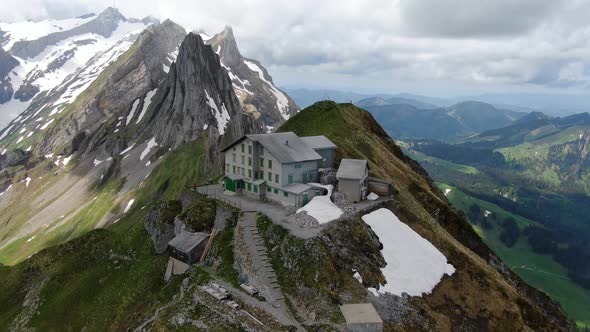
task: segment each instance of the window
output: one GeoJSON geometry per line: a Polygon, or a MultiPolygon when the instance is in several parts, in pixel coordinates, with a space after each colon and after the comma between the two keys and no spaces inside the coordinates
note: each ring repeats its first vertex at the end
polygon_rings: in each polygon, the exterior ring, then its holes
{"type": "Polygon", "coordinates": [[[273,189],[274,194],[278,194],[278,189],[276,188],[273,189]]]}
{"type": "Polygon", "coordinates": [[[232,154],[232,159],[235,164],[236,161],[236,154],[232,154]]]}
{"type": "Polygon", "coordinates": [[[267,192],[271,193],[269,192],[271,192],[271,187],[267,186],[267,192]]]}
{"type": "Polygon", "coordinates": [[[247,183],[247,189],[248,191],[252,191],[252,184],[251,183],[247,183]]]}
{"type": "Polygon", "coordinates": [[[243,144],[241,144],[241,152],[244,153],[245,151],[245,145],[243,144]]]}
{"type": "Polygon", "coordinates": [[[241,156],[241,164],[244,165],[245,165],[245,156],[241,156]]]}
{"type": "Polygon", "coordinates": [[[245,176],[245,169],[243,168],[241,169],[242,173],[242,176],[245,176]]]}
{"type": "Polygon", "coordinates": [[[275,182],[278,183],[279,183],[279,174],[275,174],[275,182]]]}
{"type": "Polygon", "coordinates": [[[268,181],[272,181],[272,173],[270,172],[268,172],[268,181]]]}
{"type": "Polygon", "coordinates": [[[297,169],[298,169],[302,168],[302,164],[300,163],[296,163],[294,167],[297,169]]]}
{"type": "Polygon", "coordinates": [[[254,171],[254,179],[258,179],[258,172],[256,171],[254,171]]]}
{"type": "Polygon", "coordinates": [[[253,189],[254,193],[258,193],[258,186],[257,185],[253,185],[253,189]]]}
{"type": "Polygon", "coordinates": [[[263,169],[264,165],[264,159],[262,158],[260,158],[260,167],[262,167],[263,169]]]}
{"type": "Polygon", "coordinates": [[[252,170],[249,169],[248,172],[248,177],[251,178],[252,178],[252,170]]]}
{"type": "Polygon", "coordinates": [[[248,159],[248,166],[252,166],[252,159],[250,156],[248,159]]]}
{"type": "Polygon", "coordinates": [[[302,173],[302,181],[303,183],[307,183],[308,182],[307,173],[302,173]]]}
{"type": "Polygon", "coordinates": [[[284,197],[288,197],[289,196],[288,192],[284,191],[283,192],[284,197]]]}
{"type": "Polygon", "coordinates": [[[272,160],[268,160],[268,167],[269,169],[272,168],[272,160]]]}
{"type": "Polygon", "coordinates": [[[234,164],[233,168],[233,172],[235,175],[236,171],[236,167],[234,164]]]}
{"type": "Polygon", "coordinates": [[[290,174],[288,176],[288,184],[292,184],[293,182],[293,176],[294,175],[290,174]]]}
{"type": "Polygon", "coordinates": [[[252,154],[252,146],[249,145],[248,148],[248,153],[251,154],[252,154]]]}
{"type": "Polygon", "coordinates": [[[264,149],[261,145],[260,150],[260,155],[264,155],[264,149]]]}

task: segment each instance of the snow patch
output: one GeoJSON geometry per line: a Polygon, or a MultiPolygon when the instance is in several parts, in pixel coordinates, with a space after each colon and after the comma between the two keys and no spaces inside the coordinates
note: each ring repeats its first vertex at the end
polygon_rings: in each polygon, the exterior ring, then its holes
{"type": "Polygon", "coordinates": [[[28,187],[29,183],[30,183],[31,179],[32,178],[28,177],[22,181],[25,182],[25,187],[28,187]]]}
{"type": "Polygon", "coordinates": [[[425,293],[429,295],[445,274],[450,276],[455,272],[455,268],[447,262],[446,257],[433,245],[401,221],[394,213],[387,209],[381,208],[362,217],[363,221],[368,224],[378,237],[383,246],[382,253],[387,265],[381,269],[387,283],[378,289],[368,288],[375,295],[389,293],[400,296],[404,293],[414,296],[420,296],[425,293]]]}
{"type": "Polygon", "coordinates": [[[379,197],[380,196],[372,192],[366,197],[367,200],[372,201],[377,200],[379,197]]]}
{"type": "Polygon", "coordinates": [[[448,194],[453,190],[449,188],[448,188],[444,190],[444,195],[447,196],[448,196],[448,194]]]}
{"type": "Polygon", "coordinates": [[[139,124],[144,116],[148,108],[151,103],[153,97],[156,93],[157,92],[157,88],[152,90],[147,93],[145,98],[144,99],[143,107],[140,113],[136,122],[136,124],[139,124]]]}
{"type": "Polygon", "coordinates": [[[133,118],[133,117],[138,106],[140,101],[139,99],[136,99],[133,104],[132,107],[132,108],[126,119],[126,125],[130,125],[129,124],[133,118]]]}
{"type": "Polygon", "coordinates": [[[221,106],[221,112],[212,97],[211,98],[207,91],[204,88],[205,95],[206,93],[207,105],[214,111],[214,115],[217,121],[218,126],[218,130],[220,135],[224,135],[226,127],[230,120],[230,116],[223,102],[221,106]]]}
{"type": "Polygon", "coordinates": [[[128,147],[124,150],[121,153],[120,151],[120,155],[126,154],[128,152],[134,148],[135,144],[132,144],[132,145],[128,147]]]}
{"type": "Polygon", "coordinates": [[[276,105],[278,110],[284,119],[288,120],[290,116],[288,113],[289,106],[287,97],[269,81],[264,77],[264,73],[262,69],[257,65],[255,63],[244,60],[244,62],[248,67],[251,71],[258,73],[260,79],[264,82],[269,86],[271,92],[275,97],[277,101],[276,105]]]}
{"type": "Polygon", "coordinates": [[[331,201],[331,196],[334,186],[332,185],[325,185],[313,184],[319,186],[320,186],[328,190],[327,195],[323,196],[317,196],[313,197],[311,201],[307,204],[296,211],[296,213],[307,212],[307,214],[317,220],[320,224],[324,224],[337,219],[343,214],[342,210],[331,201]]]}
{"type": "Polygon", "coordinates": [[[43,130],[47,128],[54,120],[55,119],[50,119],[50,120],[43,124],[40,129],[43,130]]]}
{"type": "Polygon", "coordinates": [[[154,137],[150,140],[149,140],[146,147],[143,151],[140,156],[140,160],[143,160],[149,153],[153,147],[157,147],[158,145],[155,139],[155,137],[154,137]]]}
{"type": "Polygon", "coordinates": [[[123,213],[127,213],[130,209],[132,206],[134,202],[134,199],[131,199],[127,204],[125,208],[123,213]]]}
{"type": "Polygon", "coordinates": [[[12,188],[12,184],[10,185],[9,186],[6,190],[1,193],[0,192],[0,197],[10,190],[12,188]]]}

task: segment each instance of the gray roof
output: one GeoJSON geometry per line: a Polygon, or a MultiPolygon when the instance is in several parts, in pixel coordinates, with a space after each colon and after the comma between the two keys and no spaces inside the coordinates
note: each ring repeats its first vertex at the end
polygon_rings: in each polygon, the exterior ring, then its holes
{"type": "Polygon", "coordinates": [[[353,159],[342,159],[336,176],[339,180],[340,178],[347,179],[361,179],[365,176],[365,172],[367,168],[367,160],[353,159]]]}
{"type": "Polygon", "coordinates": [[[241,175],[233,174],[227,174],[226,177],[228,177],[230,179],[235,181],[236,180],[243,180],[243,177],[241,175]]]}
{"type": "Polygon", "coordinates": [[[335,149],[336,147],[337,146],[326,137],[322,135],[320,136],[311,136],[301,137],[301,138],[304,142],[306,144],[315,150],[331,149],[335,149]]]}
{"type": "Polygon", "coordinates": [[[370,303],[360,303],[358,304],[347,304],[340,306],[341,311],[345,319],[347,324],[362,323],[381,323],[383,322],[373,305],[370,303]]]}
{"type": "Polygon", "coordinates": [[[296,194],[298,194],[306,191],[312,188],[311,186],[306,184],[300,183],[293,183],[282,187],[281,190],[296,194]]]}
{"type": "Polygon", "coordinates": [[[175,236],[168,244],[170,246],[184,253],[188,253],[192,250],[198,245],[209,238],[209,233],[195,233],[183,231],[179,234],[175,236]]]}
{"type": "Polygon", "coordinates": [[[317,160],[321,160],[322,158],[319,154],[310,147],[300,138],[292,132],[285,132],[283,133],[259,134],[246,135],[246,137],[253,141],[260,143],[268,151],[281,163],[287,163],[307,161],[317,160]]]}

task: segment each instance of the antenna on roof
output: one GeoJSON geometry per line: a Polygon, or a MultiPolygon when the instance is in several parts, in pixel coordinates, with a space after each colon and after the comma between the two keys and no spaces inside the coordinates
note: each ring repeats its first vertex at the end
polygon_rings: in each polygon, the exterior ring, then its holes
{"type": "Polygon", "coordinates": [[[331,101],[331,100],[327,92],[327,90],[324,94],[323,98],[322,99],[322,100],[327,101],[331,101]]]}

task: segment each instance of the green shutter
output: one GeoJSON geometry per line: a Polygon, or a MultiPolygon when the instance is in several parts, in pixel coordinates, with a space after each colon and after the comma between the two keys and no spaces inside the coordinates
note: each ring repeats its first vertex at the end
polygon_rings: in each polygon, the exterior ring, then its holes
{"type": "Polygon", "coordinates": [[[279,183],[279,174],[275,174],[275,182],[278,183],[279,183]]]}
{"type": "Polygon", "coordinates": [[[225,182],[225,189],[232,192],[235,192],[236,188],[235,187],[235,182],[229,178],[226,177],[225,182]]]}
{"type": "Polygon", "coordinates": [[[248,166],[252,166],[252,159],[250,156],[248,159],[248,166]]]}
{"type": "Polygon", "coordinates": [[[272,173],[270,172],[268,172],[268,181],[272,181],[272,173]]]}
{"type": "Polygon", "coordinates": [[[245,145],[243,144],[241,144],[241,152],[244,153],[245,151],[245,145]]]}
{"type": "Polygon", "coordinates": [[[248,150],[249,154],[252,154],[252,146],[248,146],[248,150]]]}
{"type": "Polygon", "coordinates": [[[288,184],[292,184],[293,182],[293,175],[288,175],[288,184]]]}
{"type": "Polygon", "coordinates": [[[253,187],[254,193],[258,193],[258,185],[254,185],[253,187]]]}
{"type": "Polygon", "coordinates": [[[273,189],[274,194],[278,194],[278,189],[276,188],[273,189]]]}
{"type": "Polygon", "coordinates": [[[268,160],[268,168],[272,168],[272,160],[268,160]]]}

